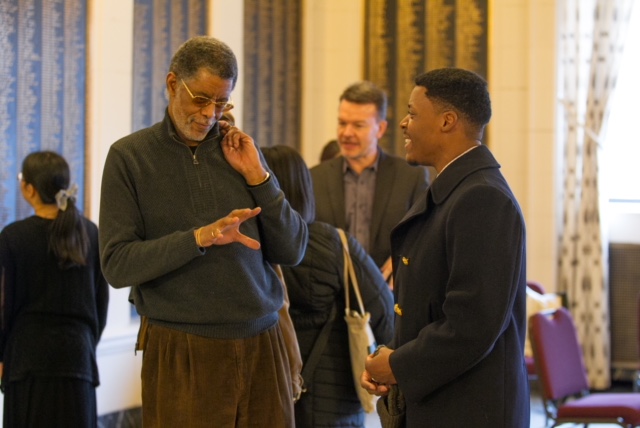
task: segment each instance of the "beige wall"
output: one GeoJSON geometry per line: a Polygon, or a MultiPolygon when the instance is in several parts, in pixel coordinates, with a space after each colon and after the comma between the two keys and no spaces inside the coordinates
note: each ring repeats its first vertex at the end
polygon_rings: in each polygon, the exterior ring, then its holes
{"type": "Polygon", "coordinates": [[[338,101],[339,96],[348,85],[362,78],[364,51],[363,30],[364,0],[306,0],[303,14],[303,66],[302,129],[302,154],[310,168],[318,163],[322,147],[328,141],[336,137],[338,101]]]}
{"type": "Polygon", "coordinates": [[[494,111],[490,129],[490,146],[502,166],[503,171],[521,205],[527,225],[528,253],[528,278],[538,280],[551,290],[555,289],[556,268],[556,197],[557,193],[555,125],[556,103],[555,99],[556,9],[555,0],[494,0],[491,38],[490,73],[489,80],[494,111]]]}
{"type": "MultiPolygon", "coordinates": [[[[555,8],[553,0],[493,0],[493,10],[489,83],[493,98],[494,114],[490,128],[490,145],[522,206],[528,229],[528,276],[554,288],[555,268],[555,169],[554,128],[555,8]]],[[[343,88],[362,76],[362,21],[364,0],[306,0],[304,8],[303,65],[302,152],[310,166],[316,163],[323,144],[335,135],[337,99],[343,88]]],[[[90,4],[90,27],[88,159],[90,170],[87,195],[89,216],[97,222],[102,169],[109,145],[131,131],[131,93],[133,0],[111,0],[107,2],[92,0],[90,4]]],[[[139,405],[139,370],[141,357],[132,355],[137,326],[129,320],[128,290],[112,290],[108,324],[98,352],[102,383],[98,390],[98,409],[100,414],[139,405]]],[[[231,45],[238,56],[242,75],[242,0],[211,0],[211,32],[231,45]]],[[[233,94],[236,103],[242,99],[242,78],[233,94]]],[[[234,114],[242,125],[241,107],[234,114]]]]}
{"type": "MultiPolygon", "coordinates": [[[[89,204],[88,214],[94,221],[98,221],[100,185],[104,163],[110,144],[131,132],[132,106],[132,64],[133,0],[112,0],[106,2],[90,0],[89,15],[89,35],[88,92],[89,96],[87,153],[89,170],[87,195],[89,204]]],[[[129,289],[111,289],[107,326],[98,347],[98,364],[102,383],[97,390],[99,415],[140,405],[140,377],[141,355],[135,356],[133,352],[137,328],[130,320],[130,305],[127,301],[129,289]]]]}

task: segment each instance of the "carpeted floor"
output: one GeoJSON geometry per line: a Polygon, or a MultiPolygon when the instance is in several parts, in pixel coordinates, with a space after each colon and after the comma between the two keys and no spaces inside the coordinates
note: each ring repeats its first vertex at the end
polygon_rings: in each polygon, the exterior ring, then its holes
{"type": "MultiPolygon", "coordinates": [[[[121,412],[100,416],[98,428],[138,428],[142,426],[140,409],[136,408],[121,412]]],[[[534,381],[531,385],[531,411],[530,428],[546,428],[545,418],[541,396],[537,385],[534,381]]],[[[619,392],[632,392],[632,387],[631,382],[617,382],[612,386],[612,391],[619,392]]],[[[366,428],[381,428],[377,414],[373,413],[367,416],[365,424],[366,428]]],[[[619,425],[609,424],[603,424],[599,425],[593,425],[594,428],[619,428],[619,425]]],[[[564,424],[560,428],[578,428],[580,425],[564,424]]]]}

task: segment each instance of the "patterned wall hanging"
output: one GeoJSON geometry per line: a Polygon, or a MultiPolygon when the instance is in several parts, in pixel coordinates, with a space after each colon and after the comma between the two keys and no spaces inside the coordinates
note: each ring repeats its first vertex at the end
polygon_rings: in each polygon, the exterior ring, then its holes
{"type": "Polygon", "coordinates": [[[402,136],[398,124],[405,115],[415,76],[428,70],[444,67],[459,67],[474,71],[487,79],[488,73],[488,41],[489,9],[488,0],[366,0],[365,5],[365,55],[364,78],[375,83],[387,91],[389,102],[388,116],[389,128],[379,144],[387,151],[399,155],[404,156],[402,136]]]}
{"type": "Polygon", "coordinates": [[[171,58],[180,45],[192,36],[207,34],[208,0],[135,0],[134,7],[133,68],[133,110],[132,127],[134,131],[147,127],[163,119],[168,100],[165,83],[171,58]]]}
{"type": "Polygon", "coordinates": [[[301,0],[245,0],[244,33],[244,69],[239,72],[244,79],[243,128],[260,146],[271,146],[277,144],[284,144],[300,149],[301,102],[301,0]]]}
{"type": "Polygon", "coordinates": [[[33,151],[48,150],[54,151],[65,157],[71,169],[71,180],[79,185],[80,190],[78,206],[83,206],[85,176],[85,111],[87,0],[0,0],[0,229],[7,224],[32,214],[32,209],[22,198],[16,178],[25,156],[33,151]]]}

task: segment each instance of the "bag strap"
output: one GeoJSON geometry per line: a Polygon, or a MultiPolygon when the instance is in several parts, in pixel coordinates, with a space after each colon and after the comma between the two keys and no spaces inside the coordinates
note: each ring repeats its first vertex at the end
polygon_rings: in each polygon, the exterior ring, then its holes
{"type": "Polygon", "coordinates": [[[301,374],[302,377],[306,386],[311,384],[310,380],[321,355],[327,344],[330,331],[337,313],[337,305],[333,304],[329,317],[319,334],[303,367],[301,374]]]}
{"type": "Polygon", "coordinates": [[[350,303],[349,282],[353,288],[357,301],[360,313],[363,317],[365,314],[365,310],[359,287],[358,281],[350,254],[347,237],[343,229],[336,228],[340,236],[342,242],[344,262],[344,277],[345,299],[345,311],[348,313],[351,309],[350,303]]]}

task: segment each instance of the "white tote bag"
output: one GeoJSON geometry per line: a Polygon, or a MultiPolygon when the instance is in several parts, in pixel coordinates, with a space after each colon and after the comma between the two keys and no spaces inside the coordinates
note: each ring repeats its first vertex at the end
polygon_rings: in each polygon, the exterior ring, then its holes
{"type": "Polygon", "coordinates": [[[344,262],[345,314],[345,320],[347,324],[352,371],[355,388],[362,406],[367,413],[373,412],[375,408],[375,404],[377,397],[368,393],[365,389],[360,386],[360,378],[365,369],[365,363],[367,356],[373,352],[375,348],[375,339],[369,323],[370,317],[370,313],[365,311],[356,275],[350,255],[347,238],[344,231],[338,228],[337,229],[342,241],[344,262]],[[350,285],[353,289],[358,305],[358,310],[351,309],[350,302],[350,285]]]}

